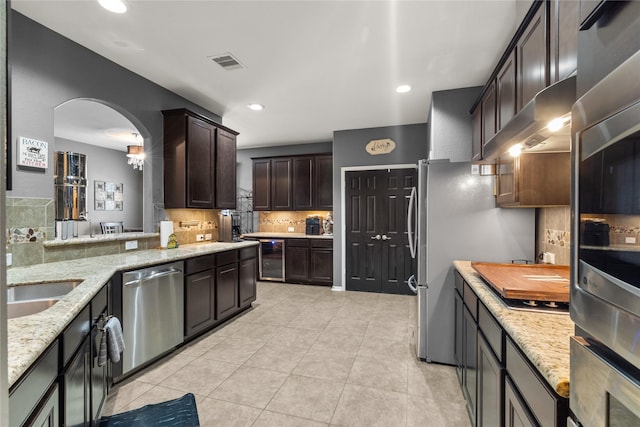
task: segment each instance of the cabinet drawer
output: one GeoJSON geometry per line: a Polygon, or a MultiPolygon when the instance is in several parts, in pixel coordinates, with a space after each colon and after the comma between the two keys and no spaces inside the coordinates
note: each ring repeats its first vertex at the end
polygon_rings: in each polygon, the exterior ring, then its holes
{"type": "Polygon", "coordinates": [[[308,247],[309,245],[309,240],[304,238],[299,238],[301,239],[287,239],[285,243],[286,243],[286,247],[308,247]]]}
{"type": "Polygon", "coordinates": [[[208,254],[210,255],[199,256],[199,257],[187,259],[185,262],[185,274],[191,274],[200,272],[215,267],[216,263],[216,254],[208,254]]]}
{"type": "Polygon", "coordinates": [[[506,363],[507,371],[509,375],[533,414],[541,426],[551,426],[556,425],[556,421],[558,417],[556,401],[541,381],[536,373],[530,366],[528,362],[521,354],[509,337],[506,341],[506,363]]]}
{"type": "Polygon", "coordinates": [[[230,250],[232,251],[228,251],[222,252],[217,254],[217,266],[220,266],[229,264],[234,263],[238,261],[238,251],[236,250],[230,250]]]}
{"type": "Polygon", "coordinates": [[[478,299],[474,292],[468,284],[468,283],[464,282],[464,287],[463,298],[464,302],[473,318],[473,319],[477,321],[478,315],[477,307],[478,299]]]}
{"type": "Polygon", "coordinates": [[[9,398],[9,424],[11,427],[24,425],[23,423],[55,380],[58,374],[58,359],[59,347],[57,339],[34,365],[28,372],[18,385],[11,391],[9,398]]]}
{"type": "Polygon", "coordinates": [[[333,248],[333,243],[332,239],[310,239],[310,246],[313,248],[333,248]]]}
{"type": "Polygon", "coordinates": [[[90,332],[91,326],[90,305],[87,305],[65,330],[62,336],[62,367],[66,366],[84,339],[90,332]]]}
{"type": "Polygon", "coordinates": [[[500,325],[496,321],[485,306],[480,301],[479,305],[478,316],[478,324],[489,345],[501,363],[503,359],[503,331],[500,325]]]}
{"type": "Polygon", "coordinates": [[[243,248],[239,250],[239,259],[242,260],[253,258],[257,257],[257,246],[253,246],[251,247],[243,248]]]}
{"type": "Polygon", "coordinates": [[[108,285],[105,285],[94,297],[91,302],[92,318],[92,324],[96,323],[100,315],[106,310],[108,302],[108,285]]]}

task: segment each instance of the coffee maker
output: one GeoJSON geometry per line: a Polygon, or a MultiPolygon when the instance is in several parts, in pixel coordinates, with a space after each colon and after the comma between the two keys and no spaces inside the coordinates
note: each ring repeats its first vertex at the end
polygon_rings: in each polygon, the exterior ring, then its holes
{"type": "Polygon", "coordinates": [[[314,216],[306,218],[306,225],[305,234],[310,235],[319,235],[320,233],[320,218],[316,216],[314,216]]]}

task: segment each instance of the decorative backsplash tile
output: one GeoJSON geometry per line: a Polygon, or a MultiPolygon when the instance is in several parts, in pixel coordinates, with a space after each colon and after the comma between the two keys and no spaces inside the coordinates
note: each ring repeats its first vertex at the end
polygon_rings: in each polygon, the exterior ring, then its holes
{"type": "Polygon", "coordinates": [[[298,233],[305,233],[306,229],[306,220],[308,216],[318,216],[322,219],[326,218],[328,211],[272,211],[268,212],[259,212],[258,225],[258,232],[271,232],[284,233],[289,232],[289,227],[293,227],[293,232],[298,233]]]}
{"type": "Polygon", "coordinates": [[[9,229],[9,235],[7,241],[8,244],[14,244],[34,242],[42,241],[47,239],[47,232],[36,227],[13,227],[9,229]]]}
{"type": "Polygon", "coordinates": [[[569,247],[571,243],[570,236],[570,231],[564,230],[545,229],[545,234],[546,238],[545,240],[548,245],[563,247],[569,247]]]}

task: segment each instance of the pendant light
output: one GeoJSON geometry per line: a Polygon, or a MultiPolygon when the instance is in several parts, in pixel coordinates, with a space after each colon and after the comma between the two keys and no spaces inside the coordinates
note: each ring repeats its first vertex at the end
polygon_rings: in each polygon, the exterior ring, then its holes
{"type": "Polygon", "coordinates": [[[145,158],[144,148],[142,144],[142,137],[137,133],[132,133],[136,145],[127,145],[127,163],[133,166],[134,170],[138,170],[142,171],[145,158]]]}

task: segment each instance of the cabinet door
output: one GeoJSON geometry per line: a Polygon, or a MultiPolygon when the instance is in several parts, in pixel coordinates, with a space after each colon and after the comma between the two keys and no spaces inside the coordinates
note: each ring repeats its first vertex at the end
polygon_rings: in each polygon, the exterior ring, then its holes
{"type": "Polygon", "coordinates": [[[537,427],[538,425],[534,420],[529,410],[517,392],[510,378],[506,375],[505,380],[505,389],[504,422],[505,427],[537,427]]]}
{"type": "Polygon", "coordinates": [[[518,74],[517,78],[519,91],[518,90],[519,110],[531,100],[540,91],[548,85],[547,41],[546,36],[545,16],[546,6],[542,4],[517,43],[517,48],[518,74]]]}
{"type": "Polygon", "coordinates": [[[488,87],[482,100],[482,113],[483,147],[495,135],[496,131],[496,86],[494,80],[488,87]]]}
{"type": "Polygon", "coordinates": [[[577,69],[577,44],[579,20],[579,8],[580,2],[575,1],[554,0],[550,2],[551,9],[549,30],[550,40],[550,83],[554,83],[566,78],[577,69]]]}
{"type": "Polygon", "coordinates": [[[498,158],[496,166],[497,194],[497,203],[499,206],[511,204],[515,203],[518,199],[517,176],[518,158],[498,158]]]}
{"type": "Polygon", "coordinates": [[[314,190],[314,168],[315,164],[314,157],[310,156],[303,157],[294,157],[292,161],[293,163],[293,206],[294,210],[311,210],[314,206],[313,202],[314,190]]]}
{"type": "Polygon", "coordinates": [[[58,384],[56,382],[48,392],[43,404],[33,420],[27,424],[30,426],[37,427],[56,427],[60,425],[59,408],[59,395],[58,384]]]}
{"type": "Polygon", "coordinates": [[[454,307],[454,359],[456,363],[456,372],[459,383],[462,387],[463,381],[463,354],[464,332],[463,326],[464,318],[464,312],[463,301],[461,296],[456,290],[455,294],[454,307]]]}
{"type": "Polygon", "coordinates": [[[309,282],[317,284],[333,284],[333,249],[326,247],[311,247],[310,254],[310,265],[309,282]]]}
{"type": "Polygon", "coordinates": [[[239,301],[240,307],[248,307],[256,298],[256,288],[257,266],[257,261],[255,257],[239,261],[239,301]]]}
{"type": "Polygon", "coordinates": [[[185,329],[184,334],[188,337],[213,325],[216,321],[215,288],[216,283],[215,270],[211,269],[198,273],[185,276],[185,329]]]}
{"type": "Polygon", "coordinates": [[[477,359],[478,361],[478,381],[477,388],[478,392],[477,401],[477,426],[491,427],[503,425],[503,386],[504,370],[500,363],[493,353],[484,337],[482,333],[478,333],[477,359]]]}
{"type": "Polygon", "coordinates": [[[238,263],[233,263],[222,266],[216,268],[216,319],[221,320],[229,316],[238,310],[239,306],[238,301],[238,263]]]}
{"type": "Polygon", "coordinates": [[[64,392],[63,417],[65,426],[89,426],[91,418],[90,413],[90,339],[85,339],[80,349],[72,359],[64,374],[64,392]]]}
{"type": "Polygon", "coordinates": [[[307,239],[299,239],[295,240],[287,240],[285,247],[285,279],[287,282],[300,283],[306,283],[309,279],[309,243],[307,239]]]}
{"type": "Polygon", "coordinates": [[[217,131],[216,152],[215,185],[215,207],[218,209],[236,209],[236,136],[219,128],[217,131]]]}
{"type": "Polygon", "coordinates": [[[214,208],[214,195],[215,185],[214,181],[215,175],[215,139],[216,129],[210,124],[192,117],[188,117],[187,136],[187,207],[196,208],[214,208]]]}
{"type": "Polygon", "coordinates": [[[100,330],[96,324],[91,331],[91,338],[93,342],[91,346],[91,421],[97,424],[101,414],[104,403],[107,397],[108,381],[108,363],[102,366],[98,366],[98,356],[100,340],[102,336],[105,332],[100,330]]]}
{"type": "Polygon", "coordinates": [[[516,57],[515,52],[513,50],[499,71],[496,79],[497,85],[496,93],[497,95],[497,122],[496,127],[499,132],[511,119],[515,115],[517,106],[516,91],[516,57]]]}
{"type": "Polygon", "coordinates": [[[272,206],[271,199],[271,159],[253,159],[253,209],[258,211],[263,210],[271,210],[272,206]]]}
{"type": "Polygon", "coordinates": [[[332,155],[318,155],[315,159],[315,184],[314,188],[315,192],[315,209],[320,210],[333,210],[333,170],[332,155]]]}
{"type": "Polygon", "coordinates": [[[292,189],[292,158],[275,158],[271,160],[272,176],[271,188],[272,204],[272,210],[293,210],[292,189]]]}
{"type": "Polygon", "coordinates": [[[472,160],[476,161],[478,160],[482,160],[482,147],[483,143],[482,136],[482,105],[478,104],[472,115],[472,160]]]}
{"type": "Polygon", "coordinates": [[[475,424],[476,417],[477,377],[477,325],[470,312],[465,307],[463,320],[464,324],[464,351],[463,382],[463,389],[467,405],[468,412],[473,424],[475,424]]]}

